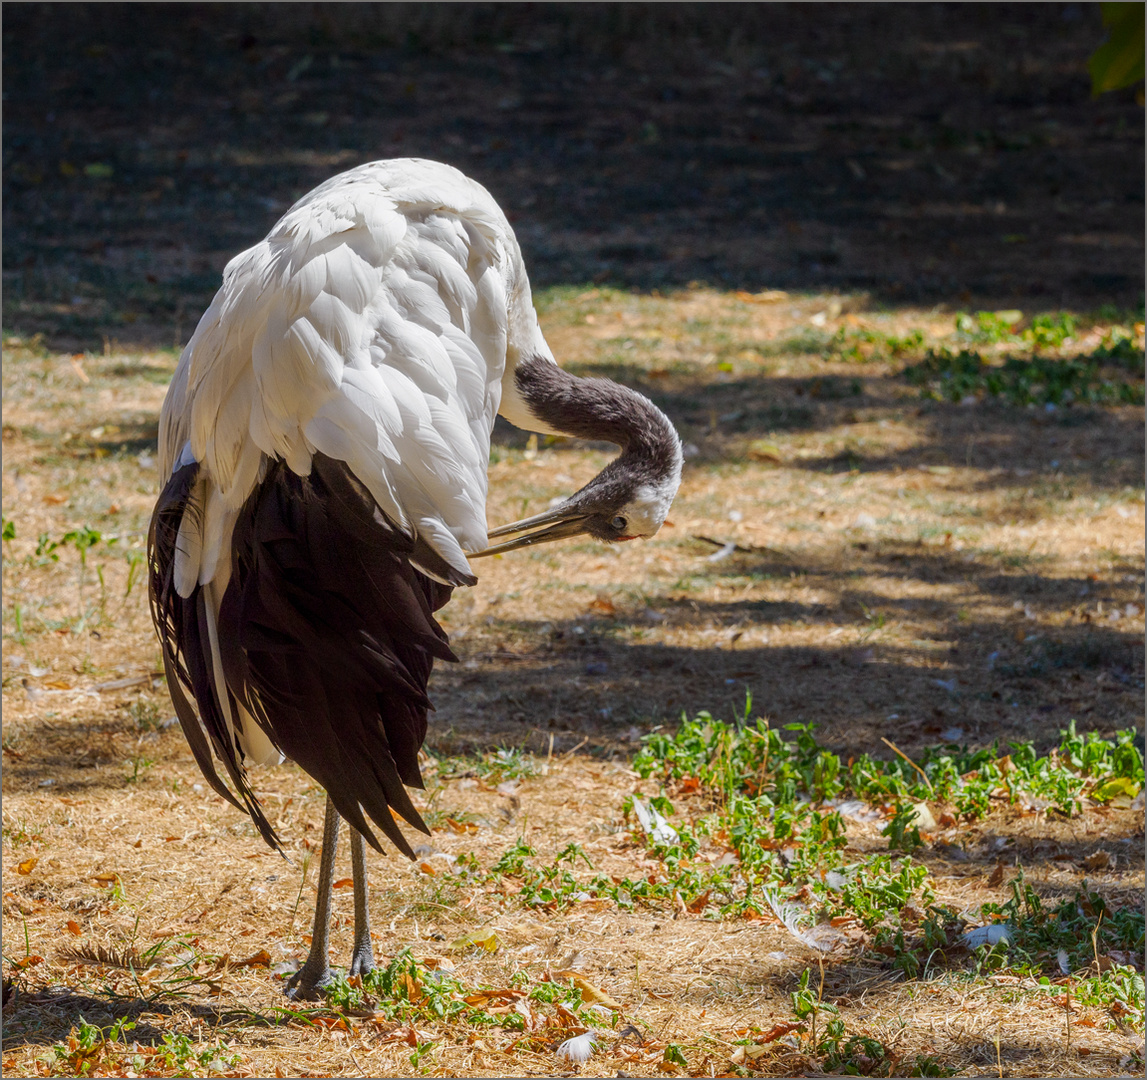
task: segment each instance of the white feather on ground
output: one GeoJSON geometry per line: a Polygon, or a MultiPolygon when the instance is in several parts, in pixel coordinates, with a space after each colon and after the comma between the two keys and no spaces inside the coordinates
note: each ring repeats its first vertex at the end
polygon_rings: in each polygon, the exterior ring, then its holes
{"type": "Polygon", "coordinates": [[[678,838],[678,833],[654,807],[646,808],[638,798],[634,797],[633,802],[634,811],[644,831],[655,843],[670,844],[676,842],[678,838]]]}
{"type": "Polygon", "coordinates": [[[591,1057],[594,1050],[598,1033],[589,1031],[578,1036],[568,1039],[561,1043],[557,1049],[556,1053],[559,1058],[565,1058],[574,1063],[580,1064],[586,1061],[591,1057]]]}
{"type": "Polygon", "coordinates": [[[969,929],[962,936],[962,942],[967,949],[973,950],[984,945],[993,946],[1000,942],[1010,943],[1012,939],[1012,928],[1006,924],[991,924],[986,926],[969,929]]]}
{"type": "Polygon", "coordinates": [[[808,909],[792,901],[782,901],[774,891],[766,889],[761,892],[772,911],[793,937],[812,949],[822,953],[828,953],[841,939],[842,935],[829,924],[815,925],[805,930],[800,924],[809,915],[808,909]]]}

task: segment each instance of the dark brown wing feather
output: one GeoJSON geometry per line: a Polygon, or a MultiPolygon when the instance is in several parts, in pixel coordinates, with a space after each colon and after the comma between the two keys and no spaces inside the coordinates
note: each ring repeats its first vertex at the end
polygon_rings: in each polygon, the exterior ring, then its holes
{"type": "MultiPolygon", "coordinates": [[[[285,755],[293,759],[329,793],[341,815],[378,848],[366,816],[406,855],[413,855],[390,810],[427,831],[403,785],[422,787],[417,757],[425,735],[430,704],[426,691],[433,659],[455,660],[433,613],[448,600],[452,588],[433,582],[409,563],[414,543],[386,521],[367,491],[343,463],[316,454],[310,476],[301,479],[281,463],[273,463],[239,515],[232,536],[232,575],[219,612],[219,642],[226,684],[285,755]]],[[[177,679],[195,699],[203,716],[215,707],[209,678],[201,698],[195,678],[177,679]]],[[[200,731],[200,747],[188,736],[202,769],[206,744],[200,731]]],[[[240,762],[227,773],[243,776],[240,762]]],[[[225,740],[211,738],[217,754],[225,740]]],[[[193,477],[183,485],[185,504],[193,477]]]]}

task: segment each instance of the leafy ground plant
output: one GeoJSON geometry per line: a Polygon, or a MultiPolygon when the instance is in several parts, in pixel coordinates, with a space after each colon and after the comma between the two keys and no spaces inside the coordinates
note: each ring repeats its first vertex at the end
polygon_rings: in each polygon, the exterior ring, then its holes
{"type": "Polygon", "coordinates": [[[930,397],[956,402],[983,397],[1000,398],[1011,405],[1124,404],[1143,404],[1143,382],[1107,377],[1101,375],[1101,362],[1106,356],[1079,356],[1071,360],[1034,356],[1029,359],[1008,356],[1001,364],[990,363],[977,351],[931,350],[920,363],[905,368],[904,377],[930,397]]]}
{"type": "Polygon", "coordinates": [[[974,916],[938,902],[927,864],[894,852],[924,848],[920,820],[974,823],[1004,805],[1040,805],[1066,819],[1116,798],[1129,802],[1143,787],[1143,761],[1130,730],[1107,740],[1069,725],[1048,755],[1037,755],[1030,744],[1013,744],[1005,754],[996,745],[973,753],[953,747],[927,748],[919,765],[899,757],[854,759],[842,768],[838,758],[816,740],[809,725],[787,725],[797,738],[790,740],[763,721],[748,722],[749,709],[739,724],[724,723],[707,714],[682,722],[676,733],[649,735],[633,766],[640,776],[655,778],[689,802],[689,821],[664,794],[651,799],[634,834],[660,863],[661,871],[642,880],[598,874],[583,851],[571,844],[548,865],[535,866],[536,852],[522,841],[503,853],[482,880],[516,879],[520,903],[555,910],[591,902],[672,910],[672,906],[709,917],[776,918],[802,943],[822,953],[847,945],[841,926],[853,927],[850,947],[872,946],[906,977],[915,978],[926,965],[945,964],[959,952],[959,925],[979,918],[1012,926],[1005,945],[1009,965],[1035,976],[1062,966],[1059,949],[1069,941],[1072,971],[1086,966],[1085,953],[1116,955],[1142,947],[1142,914],[1123,907],[1113,916],[1100,896],[1064,899],[1051,914],[1019,871],[1010,884],[1014,895],[1007,905],[985,905],[974,916]],[[890,823],[882,830],[889,852],[858,851],[849,841],[846,820],[861,814],[890,823]],[[1082,925],[1084,909],[1098,916],[1093,936],[1082,925]]]}
{"type": "Polygon", "coordinates": [[[43,1075],[68,1076],[118,1076],[131,1075],[143,1077],[234,1076],[242,1057],[220,1039],[209,1044],[195,1042],[186,1034],[166,1031],[155,1044],[145,1045],[128,1037],[137,1024],[122,1017],[105,1029],[87,1022],[82,1018],[64,1042],[51,1047],[51,1056],[43,1061],[48,1070],[43,1075]]]}

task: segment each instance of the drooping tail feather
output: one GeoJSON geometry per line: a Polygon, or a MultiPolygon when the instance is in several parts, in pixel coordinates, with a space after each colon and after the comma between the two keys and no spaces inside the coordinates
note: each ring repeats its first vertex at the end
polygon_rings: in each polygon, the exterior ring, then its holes
{"type": "MultiPolygon", "coordinates": [[[[367,490],[343,463],[316,453],[309,477],[299,477],[281,462],[273,462],[238,516],[231,538],[232,572],[216,618],[219,652],[228,695],[243,705],[281,751],[293,759],[329,793],[341,815],[378,848],[366,815],[408,856],[413,855],[390,810],[425,832],[426,828],[403,786],[423,786],[416,758],[425,735],[429,702],[426,691],[433,658],[455,659],[432,613],[447,601],[452,589],[428,578],[409,563],[415,543],[387,522],[367,490]]],[[[198,614],[205,600],[201,589],[184,601],[170,582],[174,547],[197,465],[177,471],[161,497],[152,525],[153,608],[178,714],[198,763],[212,787],[239,806],[213,768],[208,739],[266,840],[277,848],[278,840],[248,786],[239,748],[229,738],[211,675],[207,633],[198,614]],[[197,721],[188,697],[195,699],[203,725],[197,721]]]]}
{"type": "Polygon", "coordinates": [[[198,584],[186,599],[179,594],[175,582],[176,553],[181,527],[199,471],[199,465],[193,462],[175,471],[160,495],[150,525],[148,537],[149,593],[152,617],[160,639],[167,682],[176,713],[196,761],[211,788],[236,807],[249,813],[266,842],[281,852],[281,842],[266,817],[249,784],[239,752],[231,738],[221,710],[216,686],[211,673],[204,590],[198,584]],[[222,762],[242,802],[228,788],[215,768],[212,751],[222,762]]]}

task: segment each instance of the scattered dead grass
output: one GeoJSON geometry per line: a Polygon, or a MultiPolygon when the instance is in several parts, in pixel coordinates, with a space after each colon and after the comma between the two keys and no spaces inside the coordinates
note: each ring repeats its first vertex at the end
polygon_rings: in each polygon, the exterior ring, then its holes
{"type": "MultiPolygon", "coordinates": [[[[503,791],[479,772],[434,778],[424,800],[436,828],[418,862],[371,858],[376,951],[451,961],[465,985],[505,986],[517,971],[559,970],[578,952],[583,976],[613,996],[653,1046],[680,1045],[693,1075],[727,1074],[738,1041],[792,1018],[790,993],[813,956],[773,921],[718,922],[675,909],[527,911],[507,887],[458,884],[445,857],[472,853],[487,867],[520,836],[546,860],[576,840],[603,874],[654,871],[621,819],[626,796],[658,793],[626,766],[640,735],[688,710],[740,715],[746,691],[775,725],[810,720],[836,753],[886,755],[882,735],[910,754],[942,738],[974,744],[1025,737],[1045,751],[1069,718],[1104,734],[1141,723],[1143,672],[1143,411],[1137,407],[1045,411],[924,403],[896,376],[900,361],[844,364],[820,356],[826,336],[851,325],[939,340],[952,331],[952,316],[926,311],[868,312],[861,297],[724,295],[700,289],[661,299],[593,289],[544,295],[546,334],[568,367],[622,376],[664,404],[689,444],[689,465],[670,526],[646,545],[574,545],[486,560],[478,588],[458,591],[442,617],[463,663],[436,673],[430,747],[439,755],[524,746],[546,766],[503,791]],[[496,931],[499,951],[451,952],[449,943],[482,926],[496,931]]],[[[4,516],[16,526],[4,565],[4,954],[17,971],[17,999],[5,1009],[4,1073],[44,1074],[46,1055],[81,1019],[103,1026],[131,1014],[139,1042],[178,1030],[205,1044],[221,1038],[240,1054],[237,1075],[394,1075],[410,1072],[412,1048],[385,1023],[351,1017],[340,1027],[285,1014],[276,969],[305,955],[323,793],[292,765],[260,772],[255,783],[289,847],[286,862],[266,851],[248,823],[205,789],[170,712],[137,566],[155,493],[154,426],[174,354],[63,356],[9,341],[4,363],[4,516]],[[179,996],[156,996],[166,976],[75,960],[149,948],[175,938],[206,958],[179,996]],[[82,570],[76,544],[44,545],[84,526],[101,533],[82,570]]],[[[878,955],[826,959],[824,996],[838,1004],[849,1030],[880,1039],[906,1068],[921,1053],[964,1075],[1119,1075],[1143,1039],[1099,1008],[1058,1006],[1004,977],[900,981],[878,955]]],[[[964,908],[1003,898],[1015,865],[1047,896],[1071,895],[1083,879],[1121,905],[1143,902],[1142,813],[1094,808],[1068,821],[1002,809],[975,826],[937,832],[925,856],[939,899],[964,908]]],[[[608,457],[604,449],[562,442],[538,446],[501,431],[491,473],[490,520],[510,520],[585,482],[608,457]]],[[[498,1028],[485,1035],[445,1023],[414,1038],[436,1043],[417,1066],[433,1075],[551,1075],[574,1067],[498,1028]]],[[[584,1069],[650,1076],[671,1067],[630,1040],[598,1053],[584,1069]]],[[[814,1067],[778,1038],[750,1064],[763,1075],[791,1075],[814,1067]]],[[[334,956],[350,954],[350,897],[340,889],[334,956]]],[[[884,844],[854,825],[857,851],[884,844]]]]}

